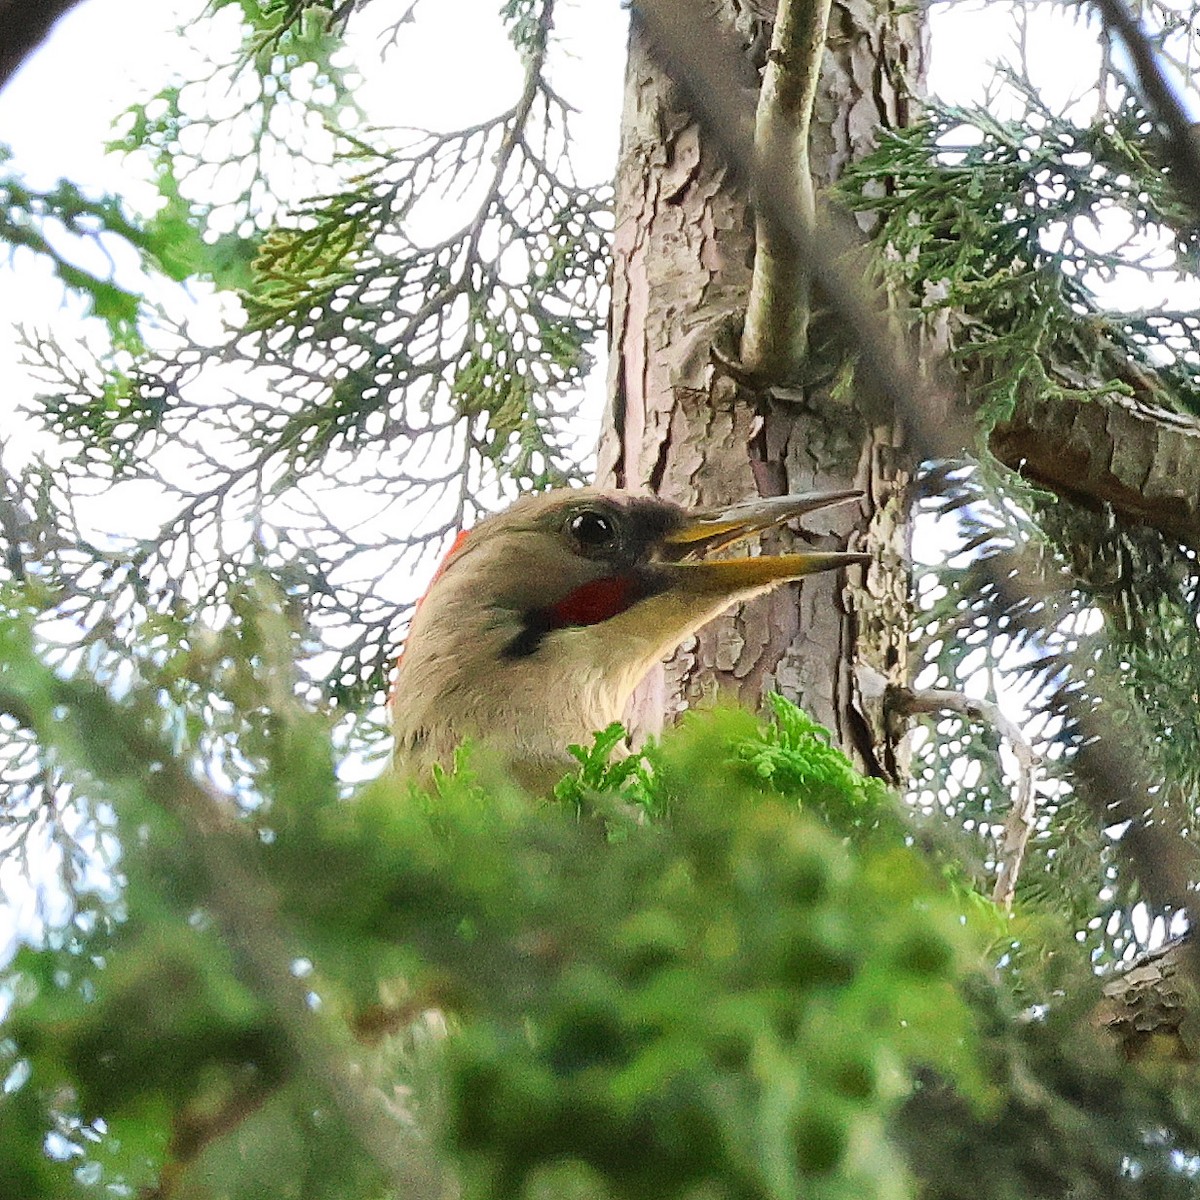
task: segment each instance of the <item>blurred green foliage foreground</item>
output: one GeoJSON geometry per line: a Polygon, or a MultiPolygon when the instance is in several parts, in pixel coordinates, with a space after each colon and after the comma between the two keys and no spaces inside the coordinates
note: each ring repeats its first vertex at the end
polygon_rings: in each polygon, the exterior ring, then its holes
{"type": "Polygon", "coordinates": [[[267,609],[222,640],[146,654],[138,669],[104,673],[49,667],[18,604],[0,619],[0,718],[31,740],[108,850],[103,882],[76,895],[70,922],[19,952],[4,976],[7,1014],[0,1032],[0,1195],[15,1200],[93,1196],[217,1198],[680,1197],[777,1200],[891,1197],[1194,1196],[1197,1140],[1187,1085],[1128,1066],[1088,1026],[1091,972],[1050,920],[1002,919],[969,885],[935,835],[915,832],[884,788],[857,775],[820,729],[782,701],[766,725],[739,711],[697,716],[644,759],[609,762],[617,731],[604,733],[552,799],[529,799],[470,759],[426,794],[390,777],[353,791],[339,783],[333,722],[296,701],[288,683],[289,635],[267,609]],[[182,699],[201,676],[231,699],[221,720],[241,719],[240,760],[180,719],[182,699]]]}

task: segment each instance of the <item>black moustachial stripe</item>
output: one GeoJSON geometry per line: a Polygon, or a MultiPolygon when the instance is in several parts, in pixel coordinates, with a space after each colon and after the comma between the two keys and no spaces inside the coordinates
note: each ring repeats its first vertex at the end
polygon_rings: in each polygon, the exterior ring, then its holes
{"type": "Polygon", "coordinates": [[[550,622],[546,609],[527,611],[523,616],[522,630],[502,648],[501,655],[504,659],[520,659],[532,656],[540,647],[546,635],[554,627],[550,622]]]}

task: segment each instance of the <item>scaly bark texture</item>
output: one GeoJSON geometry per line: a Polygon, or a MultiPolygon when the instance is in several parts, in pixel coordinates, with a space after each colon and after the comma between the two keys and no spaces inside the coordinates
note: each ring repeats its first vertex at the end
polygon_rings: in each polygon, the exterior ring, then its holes
{"type": "MultiPolygon", "coordinates": [[[[807,525],[817,546],[871,550],[877,558],[868,571],[815,578],[721,618],[684,646],[662,676],[647,682],[630,717],[640,733],[721,691],[754,706],[768,690],[777,690],[803,704],[866,769],[891,777],[898,770],[883,698],[887,683],[905,683],[907,630],[907,485],[910,467],[902,428],[868,396],[834,399],[827,384],[787,388],[787,397],[748,390],[729,363],[735,355],[754,257],[754,221],[745,185],[710,148],[686,108],[686,100],[658,64],[635,17],[632,27],[618,172],[609,397],[598,472],[600,482],[650,490],[691,506],[807,490],[860,488],[865,500],[815,515],[807,525]]],[[[840,0],[834,4],[812,131],[812,166],[820,187],[873,145],[879,126],[902,126],[910,117],[923,72],[924,36],[914,7],[840,0]]],[[[735,24],[746,46],[744,61],[729,64],[745,76],[748,108],[753,105],[770,30],[739,0],[705,5],[703,19],[735,24]]],[[[829,379],[838,363],[809,358],[807,379],[829,379]]]]}
{"type": "Polygon", "coordinates": [[[1195,544],[1200,542],[1200,422],[1193,416],[1167,411],[1140,394],[1125,396],[1115,392],[1105,397],[1082,400],[1051,395],[1021,402],[1011,418],[997,427],[991,435],[991,449],[1003,463],[1026,477],[1057,492],[1111,505],[1120,515],[1195,544]]]}
{"type": "Polygon", "coordinates": [[[1197,1057],[1196,997],[1183,956],[1196,950],[1186,939],[1177,940],[1139,957],[1128,969],[1112,977],[1103,987],[1103,998],[1092,1014],[1093,1023],[1114,1037],[1127,1058],[1134,1061],[1183,1062],[1194,1063],[1197,1057]]]}

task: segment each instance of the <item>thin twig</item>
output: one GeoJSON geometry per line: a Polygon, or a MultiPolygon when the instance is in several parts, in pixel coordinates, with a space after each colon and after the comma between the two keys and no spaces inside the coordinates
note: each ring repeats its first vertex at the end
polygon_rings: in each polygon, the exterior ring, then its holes
{"type": "Polygon", "coordinates": [[[226,1136],[257,1111],[271,1098],[277,1084],[253,1075],[238,1085],[215,1109],[207,1105],[186,1106],[172,1113],[172,1127],[164,1164],[156,1185],[138,1194],[141,1200],[171,1200],[180,1184],[185,1181],[188,1167],[213,1143],[226,1136]]]}
{"type": "Polygon", "coordinates": [[[1008,911],[1012,908],[1017,880],[1029,840],[1036,826],[1035,778],[1041,759],[1018,725],[1007,717],[996,703],[946,689],[921,689],[897,688],[889,695],[893,711],[905,716],[950,712],[970,720],[988,725],[1008,742],[1017,762],[1017,776],[1014,794],[998,849],[998,871],[993,893],[994,903],[1008,911]]]}

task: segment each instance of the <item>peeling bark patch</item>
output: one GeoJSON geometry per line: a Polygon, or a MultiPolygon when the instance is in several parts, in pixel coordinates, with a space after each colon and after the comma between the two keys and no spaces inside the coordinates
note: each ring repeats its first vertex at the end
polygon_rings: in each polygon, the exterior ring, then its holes
{"type": "MultiPolygon", "coordinates": [[[[787,490],[787,475],[782,455],[773,453],[767,429],[778,427],[781,423],[777,422],[769,424],[763,415],[756,419],[754,430],[747,444],[747,450],[752,471],[759,494],[766,497],[784,495],[787,490]]],[[[788,439],[786,435],[783,440],[785,450],[788,439]]]]}
{"type": "Polygon", "coordinates": [[[662,193],[662,204],[676,206],[682,204],[688,192],[700,176],[701,162],[698,128],[693,125],[684,130],[680,136],[667,146],[669,165],[664,175],[662,193]]]}

